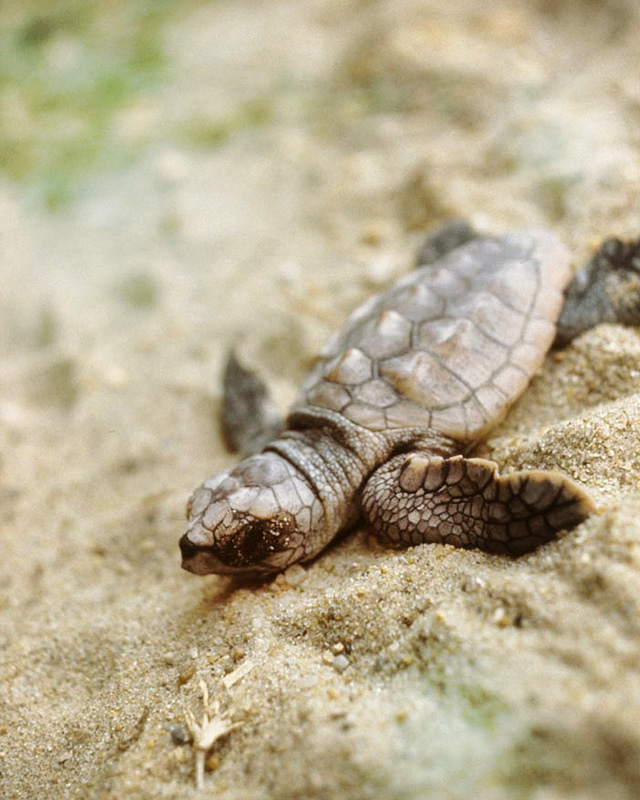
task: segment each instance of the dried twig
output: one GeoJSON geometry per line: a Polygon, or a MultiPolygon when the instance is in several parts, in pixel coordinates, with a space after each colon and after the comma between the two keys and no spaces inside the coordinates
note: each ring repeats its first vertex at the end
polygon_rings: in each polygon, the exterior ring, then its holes
{"type": "MultiPolygon", "coordinates": [[[[231,706],[223,710],[219,697],[210,698],[208,687],[204,680],[200,680],[200,687],[202,695],[203,707],[202,721],[198,722],[191,710],[184,707],[184,713],[186,722],[193,739],[193,747],[195,751],[196,777],[196,787],[200,789],[204,788],[204,779],[205,763],[207,754],[218,740],[234,729],[240,727],[241,723],[232,721],[236,710],[231,706]]],[[[247,662],[226,677],[221,684],[227,692],[231,686],[247,674],[254,666],[251,662],[247,662]]]]}

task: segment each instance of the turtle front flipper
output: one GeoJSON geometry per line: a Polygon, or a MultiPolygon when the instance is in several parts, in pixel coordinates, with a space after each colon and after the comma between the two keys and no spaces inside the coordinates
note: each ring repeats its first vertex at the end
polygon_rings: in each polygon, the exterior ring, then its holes
{"type": "Polygon", "coordinates": [[[267,386],[255,373],[245,367],[237,358],[233,350],[228,350],[223,376],[223,394],[220,415],[220,427],[226,447],[230,452],[238,453],[244,457],[256,454],[283,430],[284,424],[274,405],[267,386]]]}
{"type": "Polygon", "coordinates": [[[396,548],[426,543],[444,543],[465,548],[477,548],[493,553],[503,553],[516,556],[529,551],[554,538],[559,531],[573,528],[593,512],[594,506],[588,495],[569,479],[553,472],[525,471],[500,476],[495,463],[484,459],[455,456],[450,458],[430,457],[419,452],[395,456],[375,472],[365,486],[362,499],[363,512],[382,542],[396,548]]]}

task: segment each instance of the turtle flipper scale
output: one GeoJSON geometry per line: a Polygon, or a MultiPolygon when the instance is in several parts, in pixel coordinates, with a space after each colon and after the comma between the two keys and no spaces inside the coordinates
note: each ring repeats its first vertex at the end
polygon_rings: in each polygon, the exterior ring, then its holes
{"type": "Polygon", "coordinates": [[[364,514],[375,529],[379,539],[388,545],[398,548],[430,542],[446,543],[465,548],[478,548],[488,552],[521,555],[554,538],[559,531],[571,528],[583,521],[594,509],[592,501],[573,481],[557,473],[540,471],[524,471],[501,476],[495,463],[484,459],[455,456],[450,458],[432,457],[419,452],[394,457],[371,476],[364,489],[362,503],[364,514]]]}

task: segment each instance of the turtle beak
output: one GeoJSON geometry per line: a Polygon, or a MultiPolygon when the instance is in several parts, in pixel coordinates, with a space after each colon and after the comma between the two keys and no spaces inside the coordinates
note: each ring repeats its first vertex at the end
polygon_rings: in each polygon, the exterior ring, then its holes
{"type": "Polygon", "coordinates": [[[262,579],[279,571],[277,567],[263,567],[259,566],[243,567],[235,567],[227,565],[215,555],[211,546],[196,545],[189,539],[188,534],[184,534],[180,540],[179,544],[182,556],[182,568],[193,574],[202,576],[211,574],[236,576],[240,578],[253,579],[262,579]]]}
{"type": "Polygon", "coordinates": [[[181,537],[179,544],[182,556],[182,568],[196,575],[204,575],[217,572],[216,565],[217,559],[214,558],[209,548],[195,545],[189,538],[187,533],[181,537]]]}

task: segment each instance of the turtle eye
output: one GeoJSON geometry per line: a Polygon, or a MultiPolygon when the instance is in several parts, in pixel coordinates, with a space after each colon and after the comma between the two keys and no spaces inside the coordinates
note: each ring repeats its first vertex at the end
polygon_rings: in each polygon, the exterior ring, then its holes
{"type": "Polygon", "coordinates": [[[226,565],[236,567],[255,565],[259,564],[271,555],[287,548],[289,541],[288,533],[294,532],[295,526],[292,516],[288,514],[282,514],[277,517],[265,520],[253,520],[247,523],[245,527],[218,548],[217,557],[226,565]]]}

